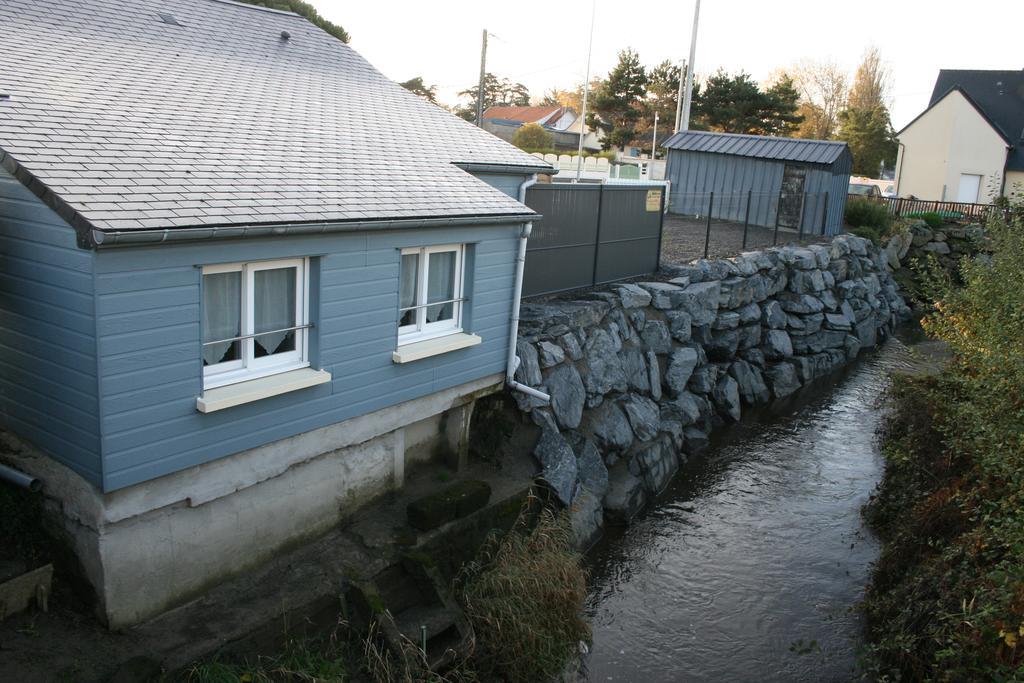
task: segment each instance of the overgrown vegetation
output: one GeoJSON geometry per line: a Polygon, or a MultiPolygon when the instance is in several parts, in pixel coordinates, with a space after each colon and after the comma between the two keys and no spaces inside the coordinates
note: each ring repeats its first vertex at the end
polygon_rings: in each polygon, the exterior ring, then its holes
{"type": "Polygon", "coordinates": [[[845,223],[850,226],[853,233],[872,240],[875,244],[881,244],[882,239],[886,236],[891,226],[892,222],[887,206],[881,203],[860,199],[849,199],[846,206],[844,217],[845,223]]]}
{"type": "Polygon", "coordinates": [[[349,42],[350,36],[342,27],[324,19],[310,3],[303,0],[238,0],[245,3],[285,11],[290,11],[303,17],[321,29],[345,43],[349,42]]]}
{"type": "Polygon", "coordinates": [[[954,287],[946,273],[933,269],[925,284],[936,307],[922,322],[928,334],[947,343],[955,354],[948,369],[937,377],[898,379],[892,395],[894,409],[885,434],[886,475],[876,498],[866,509],[867,518],[885,540],[864,605],[870,633],[869,674],[886,680],[1003,681],[1024,679],[1024,334],[1024,296],[1012,283],[1024,281],[1024,221],[1019,214],[1008,225],[1000,220],[989,224],[993,253],[961,262],[962,287],[954,287]]]}
{"type": "Polygon", "coordinates": [[[482,681],[528,682],[550,680],[561,672],[578,650],[580,641],[589,640],[590,630],[581,613],[587,585],[579,556],[574,550],[568,516],[543,510],[533,529],[526,528],[523,516],[516,528],[500,540],[496,538],[486,545],[477,561],[467,565],[459,578],[463,606],[475,630],[477,644],[470,663],[482,681]]]}
{"type": "Polygon", "coordinates": [[[545,510],[532,514],[526,506],[511,532],[492,535],[473,562],[466,564],[456,581],[457,595],[476,634],[475,646],[469,657],[442,674],[424,673],[423,658],[416,644],[409,642],[401,654],[388,651],[374,632],[359,635],[341,621],[332,633],[320,638],[288,640],[282,653],[239,662],[223,656],[191,667],[184,678],[190,683],[211,683],[373,680],[378,683],[466,683],[479,681],[521,683],[550,680],[562,671],[578,651],[579,641],[589,639],[589,629],[581,614],[587,586],[579,555],[573,549],[568,516],[545,510]]]}

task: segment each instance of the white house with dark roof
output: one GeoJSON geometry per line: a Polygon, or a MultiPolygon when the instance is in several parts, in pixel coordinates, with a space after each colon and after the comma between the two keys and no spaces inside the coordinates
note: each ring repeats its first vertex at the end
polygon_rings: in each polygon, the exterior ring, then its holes
{"type": "Polygon", "coordinates": [[[928,108],[897,133],[899,148],[896,170],[896,190],[899,196],[947,202],[988,203],[997,197],[1024,194],[1024,70],[954,70],[942,69],[937,78],[928,108]]]}
{"type": "Polygon", "coordinates": [[[99,597],[98,611],[112,627],[132,623],[181,602],[214,582],[262,561],[284,545],[326,530],[353,506],[402,483],[405,468],[443,441],[460,448],[474,397],[501,388],[512,364],[522,257],[533,214],[520,200],[528,184],[550,166],[389,82],[355,51],[294,14],[220,0],[4,0],[0,7],[4,38],[0,64],[0,427],[28,445],[3,463],[39,476],[99,597]]]}

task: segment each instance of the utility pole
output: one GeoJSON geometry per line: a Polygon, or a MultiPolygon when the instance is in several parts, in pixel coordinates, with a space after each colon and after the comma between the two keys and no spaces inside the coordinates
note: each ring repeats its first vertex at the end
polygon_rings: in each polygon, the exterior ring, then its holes
{"type": "Polygon", "coordinates": [[[580,133],[578,146],[577,165],[575,182],[579,182],[581,178],[583,153],[583,142],[585,133],[590,74],[594,24],[596,13],[596,0],[592,0],[592,15],[589,39],[586,72],[583,93],[580,133]]]}
{"type": "Polygon", "coordinates": [[[488,33],[485,28],[482,33],[482,42],[480,71],[478,89],[478,95],[476,123],[478,127],[482,127],[482,120],[484,96],[484,89],[486,70],[486,58],[488,33]]]}
{"type": "Polygon", "coordinates": [[[684,59],[681,63],[679,77],[679,84],[677,96],[677,104],[675,120],[675,125],[673,131],[675,133],[679,132],[681,125],[681,121],[683,108],[684,88],[688,66],[684,59]]]}
{"type": "Polygon", "coordinates": [[[655,158],[656,152],[657,130],[659,115],[657,110],[654,115],[653,131],[652,140],[652,152],[651,157],[652,163],[655,158]]]}
{"type": "Polygon", "coordinates": [[[698,26],[700,4],[700,0],[695,0],[695,7],[688,64],[682,119],[680,130],[688,130],[691,110],[695,55],[698,26]]]}

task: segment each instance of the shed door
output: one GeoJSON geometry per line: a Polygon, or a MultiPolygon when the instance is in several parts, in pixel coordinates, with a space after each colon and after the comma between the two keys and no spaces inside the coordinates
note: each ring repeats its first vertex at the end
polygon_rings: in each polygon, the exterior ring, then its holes
{"type": "Polygon", "coordinates": [[[785,164],[778,206],[778,222],[781,227],[798,228],[803,210],[806,167],[789,164],[785,164]]]}
{"type": "Polygon", "coordinates": [[[980,191],[982,175],[962,174],[961,173],[957,198],[956,202],[973,203],[977,203],[980,191]]]}

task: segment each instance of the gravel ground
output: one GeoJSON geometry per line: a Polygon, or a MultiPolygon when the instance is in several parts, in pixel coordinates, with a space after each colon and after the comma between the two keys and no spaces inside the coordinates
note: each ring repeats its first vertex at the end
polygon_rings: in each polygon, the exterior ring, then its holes
{"type": "MultiPolygon", "coordinates": [[[[703,257],[707,225],[705,220],[675,215],[665,215],[661,248],[661,262],[666,263],[684,263],[703,257]]],[[[751,225],[748,229],[746,249],[743,248],[743,224],[712,220],[708,254],[709,258],[721,258],[734,256],[745,250],[748,251],[771,246],[775,230],[751,225]]],[[[780,228],[778,238],[780,244],[798,241],[798,233],[794,230],[780,228]]],[[[800,244],[823,243],[829,240],[819,235],[805,235],[800,244]]]]}

